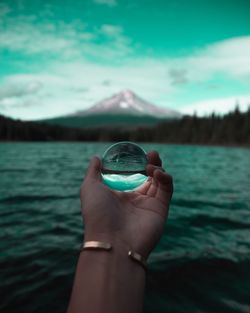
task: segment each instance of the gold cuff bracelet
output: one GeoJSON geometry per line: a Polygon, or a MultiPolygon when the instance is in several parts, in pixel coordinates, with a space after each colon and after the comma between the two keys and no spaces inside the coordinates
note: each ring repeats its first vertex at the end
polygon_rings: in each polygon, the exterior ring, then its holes
{"type": "MultiPolygon", "coordinates": [[[[112,245],[109,243],[97,241],[87,241],[81,245],[81,251],[86,250],[104,250],[109,251],[112,249],[112,245]]],[[[129,252],[128,250],[128,255],[131,259],[139,264],[147,271],[147,263],[144,257],[137,253],[130,250],[129,252]]]]}
{"type": "Polygon", "coordinates": [[[81,248],[81,251],[87,249],[107,250],[111,250],[112,248],[111,244],[109,243],[97,241],[88,241],[84,243],[83,244],[81,248]]]}
{"type": "Polygon", "coordinates": [[[141,265],[142,265],[146,272],[147,270],[147,263],[144,257],[143,257],[139,254],[130,250],[128,253],[128,256],[134,261],[141,265]]]}

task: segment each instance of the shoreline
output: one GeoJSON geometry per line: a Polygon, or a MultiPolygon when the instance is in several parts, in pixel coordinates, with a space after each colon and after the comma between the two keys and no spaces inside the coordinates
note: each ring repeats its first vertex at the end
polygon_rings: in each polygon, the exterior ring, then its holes
{"type": "MultiPolygon", "coordinates": [[[[215,144],[209,143],[181,143],[175,142],[177,143],[169,142],[154,142],[140,141],[136,141],[137,143],[142,144],[153,144],[166,145],[187,146],[214,147],[235,148],[244,148],[249,149],[250,147],[250,143],[242,144],[225,144],[213,143],[215,144]]],[[[33,140],[33,141],[12,140],[11,140],[0,140],[0,144],[4,144],[19,143],[21,144],[26,143],[30,143],[30,144],[34,143],[38,143],[42,144],[47,143],[55,143],[53,144],[62,143],[72,144],[79,143],[83,144],[86,143],[94,143],[98,144],[101,143],[108,143],[106,144],[118,142],[119,141],[72,141],[66,141],[68,140],[62,141],[41,141],[37,140],[37,141],[33,140]]]]}

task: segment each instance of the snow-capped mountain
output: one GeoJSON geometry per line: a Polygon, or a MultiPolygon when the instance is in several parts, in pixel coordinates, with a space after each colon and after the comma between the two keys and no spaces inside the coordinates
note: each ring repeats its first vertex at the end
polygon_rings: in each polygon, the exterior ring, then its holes
{"type": "Polygon", "coordinates": [[[146,101],[138,96],[133,92],[129,90],[123,90],[116,94],[97,103],[88,109],[76,112],[75,116],[83,116],[97,114],[128,114],[140,116],[144,116],[147,115],[160,118],[177,118],[182,115],[178,112],[170,109],[159,107],[146,101]]]}

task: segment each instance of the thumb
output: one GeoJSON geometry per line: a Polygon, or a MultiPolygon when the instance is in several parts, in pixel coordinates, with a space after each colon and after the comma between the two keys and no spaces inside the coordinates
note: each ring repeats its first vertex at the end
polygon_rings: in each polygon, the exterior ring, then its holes
{"type": "Polygon", "coordinates": [[[86,178],[89,178],[101,181],[101,162],[99,158],[97,157],[93,157],[91,160],[90,164],[87,171],[86,178]]]}

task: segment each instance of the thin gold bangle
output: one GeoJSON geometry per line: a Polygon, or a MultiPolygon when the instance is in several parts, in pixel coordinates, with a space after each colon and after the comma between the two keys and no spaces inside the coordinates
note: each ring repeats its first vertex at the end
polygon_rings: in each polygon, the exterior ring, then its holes
{"type": "Polygon", "coordinates": [[[82,244],[81,248],[81,252],[82,250],[93,249],[102,250],[106,250],[108,251],[112,249],[112,245],[109,243],[97,241],[86,241],[86,242],[82,244]]]}
{"type": "MultiPolygon", "coordinates": [[[[86,250],[102,250],[109,251],[112,249],[112,245],[110,243],[97,241],[87,241],[83,243],[81,247],[81,251],[86,250]]],[[[130,250],[129,249],[128,254],[129,258],[134,261],[138,264],[141,265],[147,272],[147,263],[144,257],[137,253],[130,250]]]]}
{"type": "Polygon", "coordinates": [[[137,253],[130,250],[128,253],[128,256],[134,261],[141,265],[145,270],[146,272],[147,270],[147,263],[144,257],[137,253]]]}

